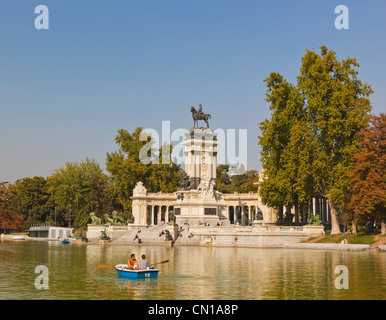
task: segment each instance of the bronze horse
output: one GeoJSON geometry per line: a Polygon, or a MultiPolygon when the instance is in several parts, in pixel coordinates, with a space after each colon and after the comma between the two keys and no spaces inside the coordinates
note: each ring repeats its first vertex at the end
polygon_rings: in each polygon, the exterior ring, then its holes
{"type": "Polygon", "coordinates": [[[206,122],[207,126],[208,129],[209,127],[208,119],[211,119],[211,115],[210,114],[206,114],[201,112],[198,112],[192,105],[191,109],[192,115],[194,122],[194,128],[198,127],[198,120],[203,120],[206,122]]]}

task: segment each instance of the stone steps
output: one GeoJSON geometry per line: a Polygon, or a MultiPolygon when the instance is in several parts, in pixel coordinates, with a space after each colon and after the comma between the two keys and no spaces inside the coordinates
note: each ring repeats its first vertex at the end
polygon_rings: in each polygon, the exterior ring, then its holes
{"type": "Polygon", "coordinates": [[[386,237],[370,245],[371,248],[375,248],[380,246],[381,245],[386,245],[386,237]]]}

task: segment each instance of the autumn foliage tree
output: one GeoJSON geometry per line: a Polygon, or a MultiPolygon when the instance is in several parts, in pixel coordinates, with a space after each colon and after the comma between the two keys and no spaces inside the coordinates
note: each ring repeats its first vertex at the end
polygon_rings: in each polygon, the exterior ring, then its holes
{"type": "Polygon", "coordinates": [[[12,207],[12,198],[15,194],[16,186],[12,184],[6,183],[8,182],[0,183],[0,230],[5,231],[18,230],[22,229],[23,225],[23,221],[22,217],[19,213],[14,211],[12,207]]]}
{"type": "Polygon", "coordinates": [[[359,143],[360,152],[356,153],[353,158],[354,164],[354,168],[349,172],[349,176],[351,183],[351,190],[347,206],[347,210],[353,214],[354,222],[362,216],[367,215],[371,220],[376,219],[381,220],[381,230],[382,234],[386,234],[386,211],[385,213],[386,202],[386,113],[381,113],[379,117],[375,115],[370,118],[369,125],[359,133],[360,140],[359,143]]]}

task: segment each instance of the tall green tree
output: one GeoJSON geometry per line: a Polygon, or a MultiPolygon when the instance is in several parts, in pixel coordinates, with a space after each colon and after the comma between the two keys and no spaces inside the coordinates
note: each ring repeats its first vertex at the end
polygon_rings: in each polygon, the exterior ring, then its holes
{"type": "Polygon", "coordinates": [[[105,213],[109,213],[110,208],[110,202],[107,196],[108,176],[104,173],[100,166],[95,160],[91,160],[87,158],[85,161],[77,162],[68,162],[62,167],[56,170],[48,179],[49,190],[54,200],[55,205],[61,210],[66,210],[68,225],[71,226],[72,222],[85,229],[90,218],[89,213],[94,212],[100,216],[105,213]]]}
{"type": "Polygon", "coordinates": [[[131,213],[131,200],[132,192],[137,182],[142,181],[144,185],[149,192],[157,192],[161,191],[167,193],[175,191],[178,186],[178,182],[181,180],[183,172],[179,165],[175,164],[170,158],[172,147],[164,144],[161,149],[155,146],[155,142],[150,135],[146,135],[142,128],[138,127],[132,134],[123,129],[119,130],[115,140],[119,147],[116,152],[107,153],[106,166],[107,171],[111,174],[112,188],[117,195],[121,200],[125,211],[131,213]]]}
{"type": "Polygon", "coordinates": [[[332,234],[340,232],[338,216],[338,210],[344,208],[349,183],[348,172],[353,165],[352,158],[357,149],[357,133],[366,126],[367,120],[371,107],[369,97],[372,92],[370,85],[361,82],[357,76],[358,72],[355,68],[360,66],[356,60],[350,57],[341,61],[337,60],[336,53],[322,46],[320,54],[308,49],[302,59],[302,63],[296,86],[288,84],[279,74],[271,74],[267,81],[268,92],[267,99],[271,104],[270,108],[273,112],[271,120],[267,120],[261,124],[262,136],[259,143],[262,147],[262,163],[267,172],[266,179],[262,186],[262,197],[266,204],[271,205],[293,204],[305,202],[315,192],[327,197],[331,208],[332,234]]]}
{"type": "Polygon", "coordinates": [[[265,178],[261,184],[260,193],[263,202],[270,207],[294,206],[298,208],[308,202],[312,193],[312,182],[310,176],[310,165],[312,153],[310,147],[312,138],[309,126],[306,125],[305,120],[304,100],[298,88],[289,83],[279,73],[271,73],[269,77],[265,80],[267,88],[267,96],[266,101],[270,103],[270,108],[272,111],[271,118],[260,123],[260,127],[262,134],[259,138],[259,144],[261,147],[261,158],[264,170],[264,174],[265,178]]]}
{"type": "Polygon", "coordinates": [[[42,223],[46,221],[52,209],[49,202],[50,196],[48,189],[47,182],[44,177],[36,176],[32,178],[28,177],[18,180],[15,184],[14,194],[11,201],[12,211],[20,214],[24,222],[24,228],[28,228],[31,223],[42,223]]]}

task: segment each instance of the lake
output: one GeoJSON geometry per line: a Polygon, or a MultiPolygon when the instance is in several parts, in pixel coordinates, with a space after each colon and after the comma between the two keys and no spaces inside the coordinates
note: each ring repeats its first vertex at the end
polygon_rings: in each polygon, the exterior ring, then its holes
{"type": "Polygon", "coordinates": [[[77,299],[130,300],[141,299],[164,300],[181,300],[206,299],[211,300],[318,299],[361,299],[384,300],[386,291],[386,253],[378,252],[288,249],[232,248],[180,246],[172,248],[157,246],[99,245],[70,243],[66,245],[56,241],[22,241],[0,240],[0,300],[28,300],[43,299],[68,300],[77,299]],[[157,266],[160,270],[158,278],[134,280],[119,278],[115,270],[97,268],[98,264],[113,266],[120,263],[126,263],[130,253],[135,253],[137,258],[144,253],[150,264],[168,259],[170,262],[157,266]],[[40,264],[48,268],[48,289],[37,289],[34,280],[41,275],[34,270],[40,264]],[[341,273],[335,273],[335,268],[342,265],[348,268],[348,289],[337,289],[334,282],[341,273]]]}

